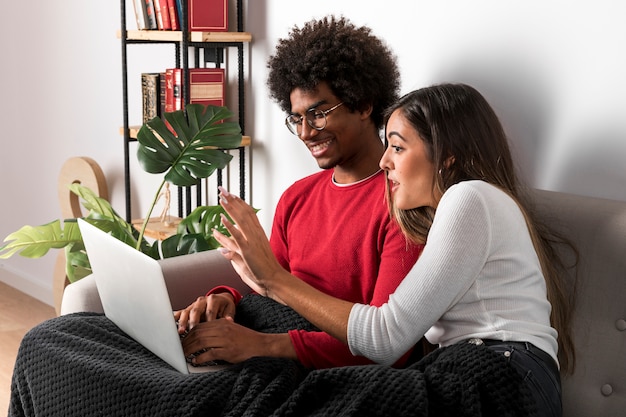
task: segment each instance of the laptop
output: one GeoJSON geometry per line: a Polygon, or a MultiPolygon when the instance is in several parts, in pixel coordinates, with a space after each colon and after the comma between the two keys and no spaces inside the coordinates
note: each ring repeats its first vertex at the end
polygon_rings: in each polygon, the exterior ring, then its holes
{"type": "MultiPolygon", "coordinates": [[[[106,317],[132,338],[183,374],[204,372],[224,369],[227,365],[193,366],[187,362],[183,350],[161,266],[158,261],[128,245],[82,219],[77,219],[88,255],[106,317]]],[[[226,259],[215,249],[212,254],[206,254],[210,258],[214,258],[214,262],[208,262],[207,272],[219,276],[221,285],[228,285],[245,293],[250,291],[226,259]]]]}

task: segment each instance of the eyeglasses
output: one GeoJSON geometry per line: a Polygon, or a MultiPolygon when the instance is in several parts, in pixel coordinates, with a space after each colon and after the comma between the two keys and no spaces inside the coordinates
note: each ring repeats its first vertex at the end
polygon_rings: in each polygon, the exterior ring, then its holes
{"type": "Polygon", "coordinates": [[[300,135],[303,119],[306,118],[307,124],[313,129],[320,131],[326,127],[327,123],[327,115],[345,103],[341,102],[327,110],[324,111],[316,109],[311,109],[306,112],[305,116],[295,115],[288,115],[285,120],[285,124],[291,133],[297,136],[300,135]]]}

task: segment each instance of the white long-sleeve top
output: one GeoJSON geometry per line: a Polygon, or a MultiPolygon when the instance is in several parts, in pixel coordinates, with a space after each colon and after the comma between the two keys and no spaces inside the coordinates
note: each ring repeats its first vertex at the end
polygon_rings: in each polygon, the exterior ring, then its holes
{"type": "Polygon", "coordinates": [[[530,342],[557,360],[557,331],[550,326],[551,306],[547,299],[545,280],[523,215],[516,202],[500,189],[483,181],[465,181],[450,187],[441,198],[422,255],[387,303],[380,307],[358,304],[353,305],[348,322],[348,344],[353,354],[365,356],[381,364],[391,365],[424,335],[432,343],[447,346],[466,339],[475,338],[530,342]]]}

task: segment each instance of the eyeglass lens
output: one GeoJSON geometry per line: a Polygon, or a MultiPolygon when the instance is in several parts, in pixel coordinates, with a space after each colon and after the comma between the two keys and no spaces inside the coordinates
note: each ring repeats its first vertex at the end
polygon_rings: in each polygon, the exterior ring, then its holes
{"type": "MultiPolygon", "coordinates": [[[[340,103],[325,111],[315,109],[311,109],[306,112],[305,116],[307,123],[310,127],[319,131],[323,130],[326,126],[327,122],[327,114],[334,110],[344,103],[340,103]]],[[[286,124],[289,130],[295,135],[299,135],[301,129],[303,117],[298,115],[289,115],[286,119],[286,124]]]]}

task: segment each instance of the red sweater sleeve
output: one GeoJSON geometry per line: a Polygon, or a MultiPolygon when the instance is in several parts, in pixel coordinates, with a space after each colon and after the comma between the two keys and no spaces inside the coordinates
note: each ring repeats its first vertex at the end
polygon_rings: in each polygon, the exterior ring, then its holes
{"type": "Polygon", "coordinates": [[[237,290],[233,288],[228,286],[222,285],[223,286],[218,286],[213,288],[206,293],[206,296],[213,294],[220,293],[228,292],[229,293],[233,296],[235,304],[236,305],[240,302],[243,297],[237,290]]]}

